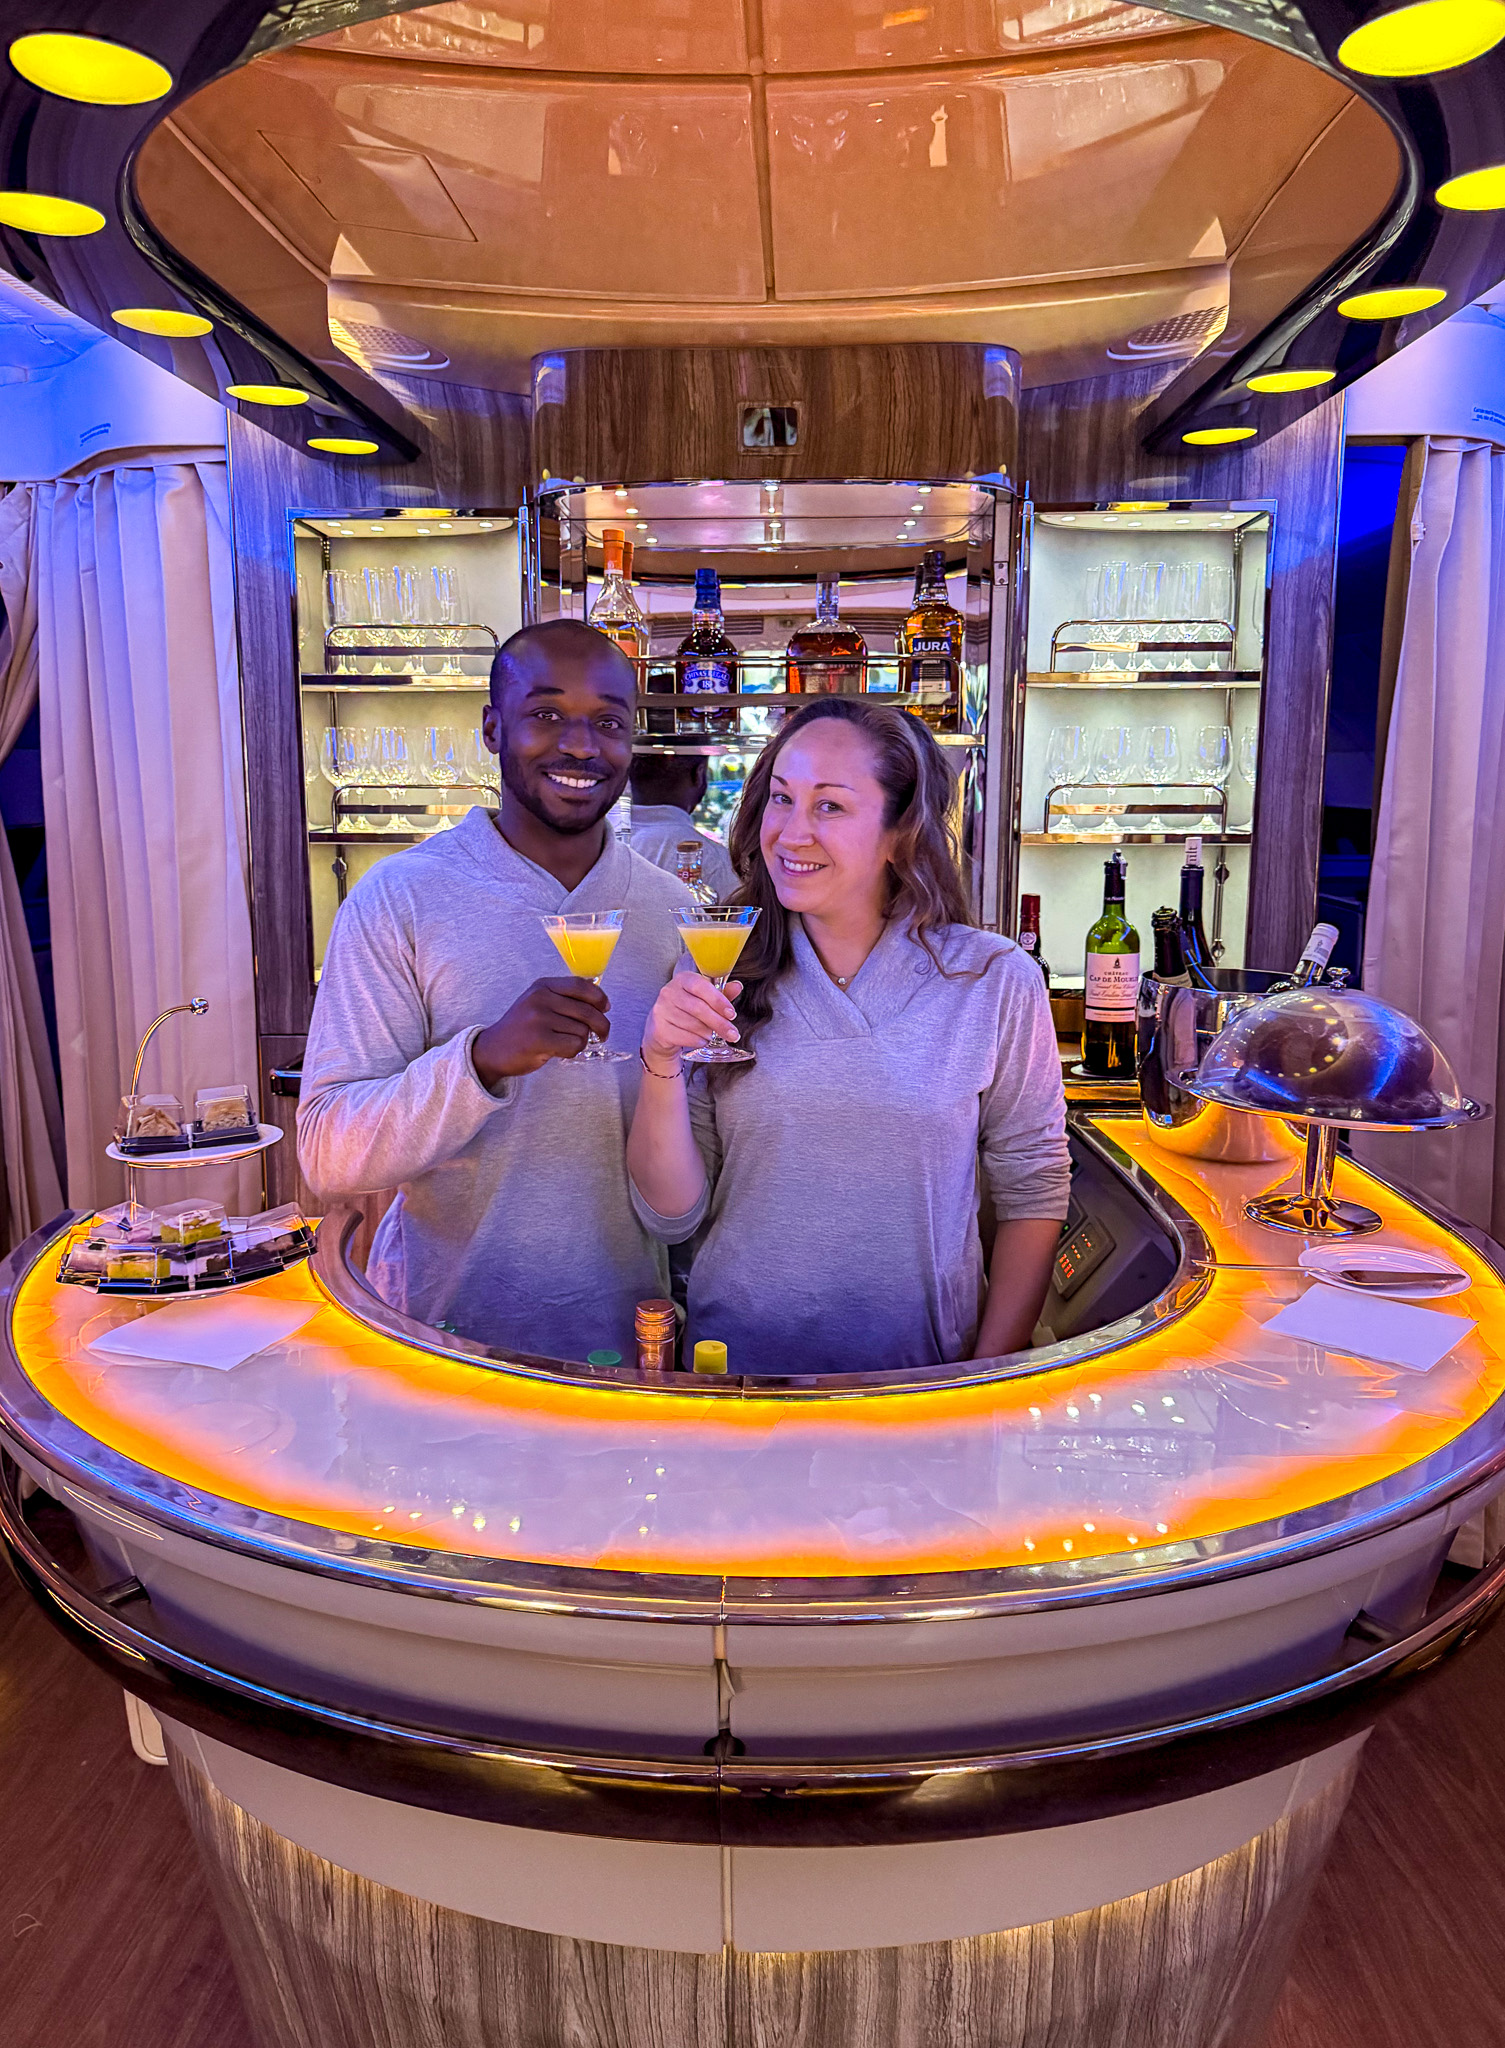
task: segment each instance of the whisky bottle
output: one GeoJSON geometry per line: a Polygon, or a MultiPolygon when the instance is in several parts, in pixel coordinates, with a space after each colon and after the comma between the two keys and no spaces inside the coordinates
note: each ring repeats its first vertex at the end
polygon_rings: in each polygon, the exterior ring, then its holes
{"type": "Polygon", "coordinates": [[[917,575],[913,607],[900,630],[901,686],[913,694],[913,710],[934,731],[958,726],[963,659],[964,619],[950,602],[947,591],[944,550],[927,550],[917,575]]]}
{"type": "Polygon", "coordinates": [[[833,575],[818,578],[815,621],[799,627],[789,640],[785,660],[786,674],[785,689],[792,694],[861,694],[866,690],[867,646],[859,632],[840,622],[838,579],[833,575]]]}
{"type": "Polygon", "coordinates": [[[1135,1072],[1136,1008],[1140,975],[1138,931],[1129,923],[1124,909],[1126,872],[1122,854],[1114,853],[1105,864],[1103,911],[1087,934],[1082,1064],[1087,1073],[1105,1078],[1132,1079],[1135,1072]]]}
{"type": "Polygon", "coordinates": [[[1050,970],[1041,950],[1040,923],[1040,896],[1031,894],[1021,895],[1019,926],[1017,942],[1022,950],[1030,954],[1041,971],[1048,990],[1051,982],[1050,970]]]}
{"type": "MultiPolygon", "coordinates": [[[[692,629],[677,651],[676,669],[679,692],[685,695],[732,695],[738,690],[738,652],[726,631],[717,573],[712,568],[697,569],[692,629]]],[[[688,730],[720,735],[736,731],[737,713],[735,705],[712,706],[699,710],[687,707],[683,723],[688,730]]]]}
{"type": "Polygon", "coordinates": [[[637,665],[639,690],[644,687],[649,638],[647,622],[633,594],[625,572],[625,533],[621,528],[607,527],[602,534],[604,565],[602,588],[588,614],[588,623],[608,636],[637,665]]]}
{"type": "Polygon", "coordinates": [[[676,842],[674,871],[677,879],[686,885],[700,903],[709,904],[716,902],[716,889],[704,878],[703,867],[704,848],[698,839],[676,842]]]}

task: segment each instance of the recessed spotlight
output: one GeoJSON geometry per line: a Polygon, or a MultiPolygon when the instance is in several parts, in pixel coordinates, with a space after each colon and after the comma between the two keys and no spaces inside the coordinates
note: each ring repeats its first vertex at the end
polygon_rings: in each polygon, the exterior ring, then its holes
{"type": "Polygon", "coordinates": [[[645,540],[644,545],[658,545],[659,541],[657,536],[648,535],[645,540]]]}
{"type": "Polygon", "coordinates": [[[1138,528],[1142,527],[1144,522],[1139,519],[1132,519],[1128,522],[1131,527],[1138,528]]]}
{"type": "Polygon", "coordinates": [[[1112,523],[1118,523],[1118,519],[1119,515],[1113,514],[1103,514],[1101,523],[1105,524],[1112,523]]]}
{"type": "Polygon", "coordinates": [[[242,402],[287,407],[308,404],[309,394],[295,387],[266,384],[231,384],[226,387],[226,394],[242,402]]]}
{"type": "Polygon", "coordinates": [[[1428,309],[1442,302],[1447,295],[1443,288],[1415,286],[1381,289],[1355,295],[1339,302],[1337,311],[1345,317],[1357,320],[1380,321],[1401,317],[1428,309]]]}
{"type": "Polygon", "coordinates": [[[647,522],[638,521],[635,530],[642,532],[647,532],[647,522]]]}
{"type": "Polygon", "coordinates": [[[1283,370],[1263,373],[1247,379],[1247,387],[1253,391],[1263,393],[1283,393],[1315,388],[1333,380],[1336,374],[1334,369],[1311,368],[1283,370]]]}
{"type": "Polygon", "coordinates": [[[73,101],[112,106],[138,105],[159,99],[172,89],[173,75],[152,58],[121,45],[93,37],[51,32],[22,36],[10,44],[9,58],[20,75],[39,89],[73,101]]]}
{"type": "Polygon", "coordinates": [[[1420,0],[1420,4],[1397,8],[1363,24],[1344,39],[1336,52],[1341,65],[1365,75],[1385,77],[1417,77],[1448,70],[1472,61],[1492,50],[1505,36],[1505,5],[1499,0],[1420,0]]]}
{"type": "Polygon", "coordinates": [[[130,330],[167,338],[185,338],[201,336],[212,331],[212,322],[203,316],[176,310],[152,308],[128,308],[113,310],[110,316],[114,322],[130,330]]]}
{"type": "Polygon", "coordinates": [[[386,530],[384,526],[380,525],[372,525],[366,530],[371,534],[384,534],[386,530]]]}
{"type": "Polygon", "coordinates": [[[1074,523],[1076,519],[1077,515],[1073,514],[1061,514],[1059,517],[1059,523],[1074,523]]]}
{"type": "Polygon", "coordinates": [[[933,487],[929,486],[917,486],[917,493],[922,496],[930,494],[933,487]]]}
{"type": "MultiPolygon", "coordinates": [[[[379,444],[370,440],[338,437],[311,437],[307,444],[312,449],[333,454],[348,455],[361,455],[377,453],[379,444]]],[[[381,531],[385,529],[372,527],[371,531],[381,531]]]]}
{"type": "Polygon", "coordinates": [[[621,500],[625,500],[629,495],[628,490],[625,487],[616,489],[614,495],[621,500]]]}
{"type": "Polygon", "coordinates": [[[0,191],[0,224],[27,233],[73,237],[99,232],[105,225],[105,216],[93,207],[60,197],[20,191],[0,191]]]}
{"type": "Polygon", "coordinates": [[[1225,426],[1197,429],[1183,434],[1182,439],[1185,444],[1192,446],[1217,446],[1233,444],[1256,436],[1257,429],[1249,426],[1225,426]]]}
{"type": "Polygon", "coordinates": [[[480,521],[478,529],[488,531],[493,529],[494,522],[490,521],[480,521]]]}
{"type": "Polygon", "coordinates": [[[420,535],[427,536],[431,535],[432,529],[425,527],[423,528],[414,528],[415,532],[420,535]]]}
{"type": "Polygon", "coordinates": [[[1191,524],[1189,517],[1178,517],[1174,523],[1178,526],[1187,526],[1191,524]]]}
{"type": "Polygon", "coordinates": [[[1463,173],[1440,185],[1434,195],[1437,205],[1454,210],[1477,211],[1505,209],[1505,164],[1498,164],[1463,173]]]}
{"type": "Polygon", "coordinates": [[[914,527],[917,522],[912,518],[904,520],[904,526],[906,530],[914,527]]]}

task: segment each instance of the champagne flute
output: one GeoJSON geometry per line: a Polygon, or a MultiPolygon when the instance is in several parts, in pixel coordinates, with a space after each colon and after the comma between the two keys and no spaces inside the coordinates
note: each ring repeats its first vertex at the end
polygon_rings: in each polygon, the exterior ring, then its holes
{"type": "MultiPolygon", "coordinates": [[[[680,935],[696,969],[721,990],[733,971],[760,913],[757,907],[704,905],[682,906],[675,912],[680,935]]],[[[754,1053],[732,1046],[714,1031],[703,1046],[683,1053],[684,1063],[726,1064],[753,1060],[754,1053]]]]}
{"type": "Polygon", "coordinates": [[[1245,829],[1252,830],[1253,822],[1254,792],[1257,770],[1258,748],[1258,735],[1256,726],[1250,725],[1242,731],[1239,738],[1237,764],[1239,776],[1248,786],[1249,794],[1250,816],[1245,829]]]}
{"type": "MultiPolygon", "coordinates": [[[[626,914],[625,909],[603,911],[543,914],[541,922],[570,973],[599,986],[619,940],[626,914]]],[[[632,1053],[608,1049],[600,1038],[590,1031],[583,1047],[568,1063],[587,1061],[610,1062],[630,1060],[632,1053]]]]}
{"type": "Polygon", "coordinates": [[[1122,828],[1117,821],[1124,809],[1123,801],[1119,798],[1117,786],[1124,778],[1130,761],[1132,744],[1130,730],[1125,724],[1101,727],[1096,737],[1091,771],[1093,782],[1104,789],[1102,820],[1094,827],[1094,836],[1119,837],[1122,828]]]}

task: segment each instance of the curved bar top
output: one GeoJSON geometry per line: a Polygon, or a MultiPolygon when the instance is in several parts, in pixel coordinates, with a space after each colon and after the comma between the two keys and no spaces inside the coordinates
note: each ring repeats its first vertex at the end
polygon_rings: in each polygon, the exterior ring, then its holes
{"type": "Polygon", "coordinates": [[[1093,1118],[1087,1136],[1153,1196],[1182,1246],[1182,1269],[1152,1315],[943,1384],[853,1388],[830,1400],[782,1383],[595,1383],[445,1355],[386,1334],[326,1294],[306,1267],[258,1284],[257,1293],[309,1304],[303,1327],[231,1372],[104,1359],[89,1340],[151,1308],[57,1283],[54,1230],[12,1258],[6,1358],[0,1359],[0,1426],[22,1455],[125,1513],[263,1559],[455,1598],[569,1611],[796,1619],[1026,1608],[1144,1593],[1352,1543],[1466,1494],[1505,1465],[1505,1288],[1485,1239],[1446,1225],[1350,1162],[1338,1169],[1343,1188],[1382,1213],[1382,1243],[1447,1251],[1471,1276],[1469,1290],[1443,1304],[1477,1326],[1431,1373],[1411,1373],[1291,1341],[1263,1327],[1297,1293],[1300,1241],[1244,1222],[1241,1205],[1287,1170],[1182,1161],[1155,1150],[1136,1116],[1093,1118]]]}

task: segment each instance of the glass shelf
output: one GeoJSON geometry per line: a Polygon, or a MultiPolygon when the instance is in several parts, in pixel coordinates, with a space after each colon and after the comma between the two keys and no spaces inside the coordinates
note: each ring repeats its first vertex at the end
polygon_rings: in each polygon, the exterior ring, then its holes
{"type": "Polygon", "coordinates": [[[1227,833],[1189,835],[1186,831],[1149,834],[1129,831],[1112,833],[1028,832],[1021,834],[1021,845],[1032,848],[1086,846],[1100,847],[1110,851],[1115,845],[1181,846],[1188,836],[1198,836],[1204,845],[1244,846],[1253,843],[1250,829],[1231,828],[1227,833]]]}
{"type": "Polygon", "coordinates": [[[1041,671],[1028,674],[1026,680],[1029,687],[1110,690],[1176,690],[1221,692],[1228,689],[1259,689],[1263,680],[1258,672],[1243,671],[1226,673],[1200,672],[1188,675],[1182,671],[1041,671]]]}
{"type": "Polygon", "coordinates": [[[408,674],[362,675],[305,673],[301,678],[302,687],[307,691],[369,693],[390,690],[436,694],[458,691],[489,691],[489,677],[438,677],[413,672],[408,674]]]}

